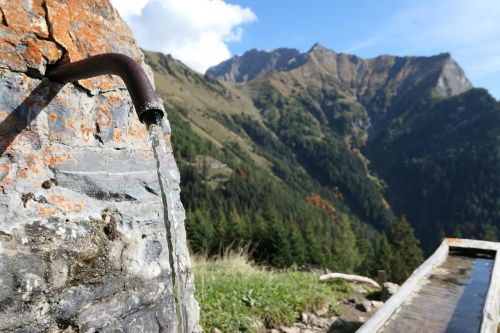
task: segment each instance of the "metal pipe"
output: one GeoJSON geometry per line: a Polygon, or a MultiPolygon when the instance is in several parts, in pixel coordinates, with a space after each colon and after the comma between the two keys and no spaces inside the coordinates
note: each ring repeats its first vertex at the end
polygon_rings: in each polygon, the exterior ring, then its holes
{"type": "Polygon", "coordinates": [[[75,62],[57,66],[48,71],[47,76],[50,79],[62,83],[73,82],[80,80],[102,75],[111,74],[121,77],[127,88],[140,121],[147,124],[158,123],[164,115],[164,109],[142,67],[131,58],[125,55],[116,53],[108,53],[94,56],[75,62]]]}

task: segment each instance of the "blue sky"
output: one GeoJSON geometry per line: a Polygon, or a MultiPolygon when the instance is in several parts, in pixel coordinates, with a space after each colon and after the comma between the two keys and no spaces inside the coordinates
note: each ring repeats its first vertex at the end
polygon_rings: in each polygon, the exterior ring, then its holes
{"type": "Polygon", "coordinates": [[[316,42],[337,50],[346,51],[357,42],[372,35],[376,31],[383,28],[385,22],[390,19],[394,12],[403,7],[399,1],[374,0],[340,1],[316,0],[310,1],[290,0],[286,1],[274,0],[269,1],[259,0],[231,0],[226,2],[250,8],[256,14],[257,20],[244,26],[244,34],[241,41],[229,43],[232,53],[239,54],[250,48],[271,49],[283,46],[291,47],[306,51],[316,42]]]}
{"type": "Polygon", "coordinates": [[[351,53],[364,57],[373,57],[381,54],[406,55],[432,55],[448,51],[462,67],[475,86],[487,88],[496,98],[500,99],[500,0],[356,0],[171,0],[111,0],[122,16],[127,20],[142,47],[171,54],[202,73],[206,68],[232,56],[253,48],[269,50],[280,47],[293,47],[305,52],[316,42],[338,52],[351,53]]]}

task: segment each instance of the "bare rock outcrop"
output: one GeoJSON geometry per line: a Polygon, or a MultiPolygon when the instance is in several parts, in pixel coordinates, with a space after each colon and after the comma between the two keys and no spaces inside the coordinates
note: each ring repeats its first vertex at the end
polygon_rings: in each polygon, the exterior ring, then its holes
{"type": "MultiPolygon", "coordinates": [[[[91,55],[107,52],[119,52],[134,58],[150,73],[129,29],[107,0],[58,1],[54,0],[0,0],[0,332],[175,332],[177,324],[162,202],[159,193],[158,179],[146,129],[138,120],[124,85],[119,78],[109,76],[80,81],[77,85],[72,84],[60,85],[43,78],[48,67],[62,61],[75,61],[91,55]]],[[[194,289],[187,246],[180,249],[188,312],[189,331],[198,331],[199,308],[193,296],[194,289]]],[[[165,121],[164,126],[168,134],[169,126],[165,121]]]]}

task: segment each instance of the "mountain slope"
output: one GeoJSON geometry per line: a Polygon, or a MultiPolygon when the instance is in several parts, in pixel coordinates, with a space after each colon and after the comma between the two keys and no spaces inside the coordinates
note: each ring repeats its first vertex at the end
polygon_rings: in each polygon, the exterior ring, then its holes
{"type": "Polygon", "coordinates": [[[412,220],[417,233],[428,248],[435,244],[442,235],[465,237],[496,239],[498,234],[498,223],[500,215],[500,178],[497,171],[500,166],[500,104],[491,97],[484,89],[474,89],[457,96],[446,99],[423,100],[392,121],[388,129],[375,141],[367,146],[368,156],[377,172],[387,182],[390,201],[398,212],[404,213],[412,220]]]}
{"type": "MultiPolygon", "coordinates": [[[[315,117],[316,123],[300,120],[304,124],[302,128],[325,137],[325,132],[332,132],[343,139],[364,160],[369,172],[377,176],[390,204],[398,214],[407,214],[426,250],[431,250],[443,235],[460,235],[465,237],[496,238],[499,205],[493,202],[499,197],[495,189],[500,185],[491,169],[500,167],[496,158],[496,135],[500,130],[493,119],[498,115],[498,104],[486,91],[474,89],[458,64],[446,53],[431,57],[404,57],[382,56],[370,59],[364,59],[351,55],[339,54],[317,44],[308,53],[300,55],[308,60],[294,68],[268,70],[252,80],[242,83],[259,108],[259,99],[275,89],[299,106],[303,117],[315,117]]],[[[328,167],[312,172],[323,177],[320,182],[324,183],[328,167]]],[[[272,118],[271,112],[260,106],[262,115],[272,118]]],[[[281,108],[272,102],[265,104],[275,111],[281,108]]]]}
{"type": "Polygon", "coordinates": [[[301,54],[296,51],[292,60],[288,59],[292,66],[278,66],[271,60],[280,56],[282,49],[269,52],[252,50],[239,57],[235,57],[209,69],[206,74],[222,80],[241,82],[254,81],[250,85],[261,85],[262,80],[268,81],[275,77],[275,82],[286,78],[286,83],[282,84],[283,93],[288,96],[293,92],[298,92],[309,98],[313,104],[328,113],[333,113],[336,121],[330,120],[337,129],[352,126],[349,113],[345,113],[345,104],[358,111],[361,105],[365,110],[354,117],[359,124],[355,127],[369,128],[370,140],[374,139],[399,112],[423,96],[444,97],[455,96],[472,88],[471,84],[458,64],[446,53],[431,57],[397,57],[385,55],[370,59],[363,59],[353,55],[337,53],[316,43],[307,53],[301,54]],[[248,66],[242,65],[253,61],[255,62],[250,74],[246,73],[248,66]],[[235,72],[239,73],[238,78],[231,75],[235,72]],[[335,108],[343,108],[339,112],[335,112],[335,108]],[[337,100],[340,94],[342,101],[337,100]],[[330,95],[325,97],[324,91],[330,95]]]}
{"type": "MultiPolygon", "coordinates": [[[[286,266],[292,264],[314,264],[346,271],[361,269],[368,274],[372,268],[369,264],[360,266],[361,262],[371,262],[377,239],[379,234],[353,211],[351,199],[343,198],[338,188],[328,188],[311,176],[296,151],[292,149],[267,125],[255,103],[243,87],[229,85],[195,73],[173,58],[157,53],[145,52],[146,60],[154,70],[158,94],[167,102],[167,112],[173,128],[172,140],[182,176],[182,198],[188,214],[186,225],[192,248],[196,251],[216,253],[225,247],[250,244],[255,259],[277,266],[286,266]]],[[[361,160],[350,153],[347,147],[337,138],[332,138],[338,148],[344,152],[341,158],[347,158],[354,167],[348,174],[359,172],[358,178],[368,180],[349,185],[350,187],[372,185],[371,191],[375,191],[378,205],[382,196],[377,186],[373,185],[361,160]]],[[[390,225],[390,218],[383,222],[390,225]]]]}
{"type": "MultiPolygon", "coordinates": [[[[299,233],[309,253],[321,251],[308,243],[317,238],[331,249],[329,261],[338,253],[333,248],[344,242],[333,236],[343,228],[354,230],[357,240],[353,256],[368,263],[376,250],[378,236],[372,227],[389,233],[397,215],[406,215],[426,249],[431,250],[443,234],[495,238],[498,206],[496,189],[500,184],[492,170],[500,165],[496,157],[496,135],[500,132],[495,123],[499,105],[485,91],[473,89],[463,71],[448,53],[427,57],[402,57],[384,56],[368,59],[334,52],[317,44],[306,53],[285,49],[270,52],[253,50],[213,68],[203,77],[169,56],[146,52],[146,59],[155,71],[158,91],[167,102],[175,124],[191,135],[179,135],[174,125],[174,142],[184,156],[192,156],[184,164],[191,178],[183,185],[194,199],[186,196],[188,208],[198,212],[198,224],[210,232],[218,228],[203,220],[203,210],[199,202],[216,201],[213,206],[243,214],[258,215],[268,224],[281,218],[280,227],[269,231],[276,235],[287,228],[288,218],[284,213],[291,205],[315,207],[331,218],[319,217],[316,222],[308,223],[303,212],[293,217],[294,233],[299,233]],[[210,187],[206,201],[197,196],[205,190],[195,190],[199,182],[210,187]],[[365,256],[360,256],[366,236],[369,241],[365,256]],[[325,226],[333,220],[336,227],[325,233],[325,226]],[[264,183],[270,184],[265,195],[260,188],[264,183]],[[210,198],[214,191],[220,194],[224,199],[210,198]],[[256,181],[241,188],[240,181],[256,181]],[[266,198],[254,200],[258,193],[266,198]],[[481,185],[475,184],[475,179],[480,179],[481,185]],[[225,204],[224,200],[237,201],[225,204]]],[[[224,239],[227,243],[244,240],[259,243],[257,253],[265,261],[265,252],[278,253],[278,248],[266,248],[255,234],[249,237],[241,230],[224,239]]],[[[236,220],[230,216],[225,216],[231,225],[236,220]]],[[[246,216],[252,226],[259,223],[246,216]]],[[[367,266],[349,263],[351,268],[367,266]]]]}

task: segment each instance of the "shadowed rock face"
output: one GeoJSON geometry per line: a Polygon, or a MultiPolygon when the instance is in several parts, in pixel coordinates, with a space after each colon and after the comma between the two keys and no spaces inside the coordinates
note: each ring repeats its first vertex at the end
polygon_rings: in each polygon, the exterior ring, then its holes
{"type": "MultiPolygon", "coordinates": [[[[61,1],[43,0],[26,1],[0,0],[0,331],[49,332],[174,332],[177,325],[162,205],[156,171],[146,129],[138,120],[123,84],[119,78],[109,76],[80,81],[78,85],[59,85],[42,78],[49,66],[59,61],[75,61],[88,56],[105,52],[119,52],[134,58],[150,73],[129,29],[106,0],[61,1]]],[[[181,249],[182,270],[186,273],[190,331],[198,331],[198,307],[193,297],[194,290],[187,247],[181,249]]],[[[169,124],[164,122],[164,130],[169,133],[169,124]]]]}

